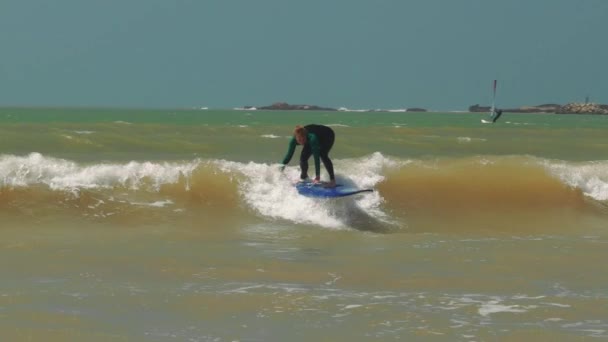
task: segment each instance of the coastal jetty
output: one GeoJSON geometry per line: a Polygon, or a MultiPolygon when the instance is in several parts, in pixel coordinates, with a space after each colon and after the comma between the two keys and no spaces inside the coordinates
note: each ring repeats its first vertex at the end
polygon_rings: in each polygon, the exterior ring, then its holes
{"type": "Polygon", "coordinates": [[[608,105],[603,105],[592,103],[570,103],[560,107],[555,113],[558,114],[608,114],[608,105]]]}
{"type": "MultiPolygon", "coordinates": [[[[544,104],[536,106],[524,106],[517,108],[501,108],[503,112],[512,113],[544,113],[567,114],[608,114],[608,105],[589,103],[569,103],[565,105],[553,104],[544,104]]],[[[486,106],[480,106],[477,104],[469,107],[469,112],[482,112],[486,113],[490,111],[492,107],[486,106]]]]}
{"type": "MultiPolygon", "coordinates": [[[[501,108],[503,112],[514,113],[555,113],[562,106],[558,104],[543,104],[536,106],[524,106],[517,108],[504,108],[506,109],[501,108]]],[[[489,112],[492,108],[488,106],[480,106],[477,104],[469,107],[469,112],[489,112]]]]}

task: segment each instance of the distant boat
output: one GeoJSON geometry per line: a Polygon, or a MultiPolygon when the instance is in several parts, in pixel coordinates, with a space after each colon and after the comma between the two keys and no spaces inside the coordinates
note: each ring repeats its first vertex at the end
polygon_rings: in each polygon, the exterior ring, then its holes
{"type": "Polygon", "coordinates": [[[489,120],[481,119],[482,124],[483,123],[495,123],[502,114],[502,110],[496,109],[495,102],[496,98],[497,80],[493,80],[493,94],[492,103],[489,115],[491,115],[490,116],[489,120]]]}

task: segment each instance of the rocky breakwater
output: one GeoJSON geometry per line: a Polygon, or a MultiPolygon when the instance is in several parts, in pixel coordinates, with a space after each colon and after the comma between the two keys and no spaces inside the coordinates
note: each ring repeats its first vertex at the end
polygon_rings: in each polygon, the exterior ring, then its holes
{"type": "MultiPolygon", "coordinates": [[[[535,106],[524,106],[517,108],[496,108],[501,110],[506,113],[555,113],[561,106],[558,104],[542,104],[535,106]]],[[[480,106],[477,104],[469,107],[469,112],[483,112],[488,113],[492,108],[488,106],[480,106]]]]}
{"type": "Polygon", "coordinates": [[[603,105],[592,103],[570,103],[560,107],[556,112],[556,114],[608,114],[608,105],[603,105]]]}

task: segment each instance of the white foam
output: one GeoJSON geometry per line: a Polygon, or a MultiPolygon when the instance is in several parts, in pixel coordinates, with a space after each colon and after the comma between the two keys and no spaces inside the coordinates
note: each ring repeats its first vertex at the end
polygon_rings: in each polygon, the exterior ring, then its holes
{"type": "MultiPolygon", "coordinates": [[[[383,175],[385,169],[398,168],[403,166],[409,163],[409,161],[401,162],[393,160],[384,156],[380,152],[376,152],[368,156],[356,159],[349,159],[337,162],[336,170],[348,170],[349,175],[347,179],[343,180],[343,184],[351,182],[358,188],[373,188],[385,179],[383,175]]],[[[364,211],[376,218],[384,221],[390,223],[388,216],[382,211],[381,206],[384,200],[380,193],[376,191],[365,196],[355,197],[356,204],[364,211]]]]}
{"type": "Polygon", "coordinates": [[[545,165],[554,175],[570,186],[578,188],[587,196],[591,197],[597,200],[604,201],[608,200],[608,161],[592,161],[573,164],[564,162],[556,163],[545,162],[545,165]]]}
{"type": "Polygon", "coordinates": [[[261,137],[265,138],[274,139],[279,138],[281,137],[273,134],[263,134],[265,135],[261,135],[261,137]]]}
{"type": "Polygon", "coordinates": [[[346,112],[367,112],[370,110],[366,109],[350,109],[345,107],[341,107],[337,109],[339,110],[337,111],[346,112]]]}
{"type": "Polygon", "coordinates": [[[170,200],[166,200],[162,201],[156,201],[151,203],[139,202],[132,202],[132,204],[142,206],[156,207],[160,208],[173,204],[174,202],[170,200]]]}
{"type": "Polygon", "coordinates": [[[344,306],[342,310],[347,310],[361,307],[364,305],[355,304],[352,304],[344,306]]]}
{"type": "Polygon", "coordinates": [[[292,180],[298,177],[297,170],[288,167],[284,173],[280,172],[278,165],[272,165],[250,162],[246,164],[228,161],[221,161],[219,166],[227,172],[237,172],[242,174],[246,177],[239,185],[239,189],[243,197],[249,206],[261,214],[265,216],[277,219],[285,219],[299,223],[320,225],[331,228],[340,228],[344,226],[340,221],[330,215],[328,208],[323,206],[322,202],[298,195],[292,180]]]}
{"type": "MultiPolygon", "coordinates": [[[[224,172],[239,173],[244,176],[239,185],[239,190],[245,201],[249,206],[261,215],[277,219],[283,219],[302,224],[312,224],[328,228],[339,229],[348,227],[354,211],[360,212],[385,222],[390,222],[387,215],[382,211],[381,206],[384,200],[379,192],[375,192],[342,199],[313,199],[299,195],[293,185],[299,178],[299,166],[288,166],[282,173],[277,165],[272,165],[252,162],[244,163],[225,161],[218,161],[219,166],[224,172]]],[[[333,160],[336,173],[336,179],[338,183],[355,186],[361,188],[372,188],[384,179],[382,174],[385,167],[398,167],[402,164],[385,157],[377,152],[371,155],[357,159],[333,160]],[[348,170],[348,176],[343,175],[342,170],[348,170]]],[[[323,168],[322,177],[326,175],[323,168]]]]}
{"type": "Polygon", "coordinates": [[[44,184],[55,190],[76,191],[80,189],[111,188],[117,186],[122,186],[131,189],[150,188],[157,191],[164,184],[170,184],[178,182],[181,176],[189,179],[196,166],[200,165],[200,161],[180,163],[170,163],[138,162],[132,161],[125,164],[113,163],[104,163],[87,166],[78,165],[72,161],[44,156],[39,153],[32,153],[26,156],[0,155],[0,186],[19,187],[24,187],[34,184],[44,184]]]}
{"type": "Polygon", "coordinates": [[[478,310],[479,314],[483,316],[487,316],[491,314],[502,312],[519,313],[526,312],[526,310],[521,308],[517,305],[504,305],[498,304],[498,301],[489,301],[491,302],[483,303],[478,310]]]}
{"type": "Polygon", "coordinates": [[[463,137],[458,137],[457,139],[459,143],[469,143],[474,141],[478,142],[482,142],[487,140],[483,138],[479,138],[463,137]]]}
{"type": "Polygon", "coordinates": [[[541,304],[546,304],[546,305],[558,307],[565,308],[570,308],[571,306],[572,305],[557,303],[543,303],[541,304]]]}

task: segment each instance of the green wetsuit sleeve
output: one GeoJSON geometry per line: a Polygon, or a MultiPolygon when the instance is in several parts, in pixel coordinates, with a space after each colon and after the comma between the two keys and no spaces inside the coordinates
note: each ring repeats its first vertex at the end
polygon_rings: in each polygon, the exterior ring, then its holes
{"type": "Polygon", "coordinates": [[[291,137],[293,138],[290,140],[288,149],[287,153],[284,158],[282,163],[283,165],[287,165],[290,161],[295,151],[296,145],[297,143],[295,137],[291,137]]]}
{"type": "Polygon", "coordinates": [[[313,134],[308,134],[308,138],[311,148],[312,153],[314,158],[315,168],[315,172],[316,178],[320,178],[320,152],[321,148],[319,140],[317,136],[313,134]]]}

